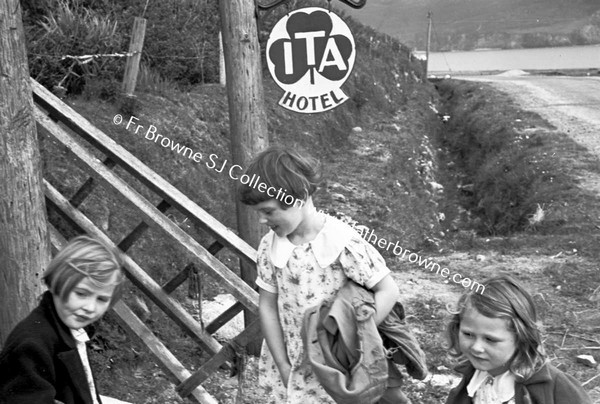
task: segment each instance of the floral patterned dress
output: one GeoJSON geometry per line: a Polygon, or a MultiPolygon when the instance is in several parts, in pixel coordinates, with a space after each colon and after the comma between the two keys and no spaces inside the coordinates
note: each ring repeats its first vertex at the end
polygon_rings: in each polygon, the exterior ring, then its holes
{"type": "Polygon", "coordinates": [[[300,245],[294,245],[286,237],[280,238],[271,231],[263,237],[258,249],[258,277],[255,284],[267,291],[278,294],[279,319],[282,327],[288,356],[292,367],[287,388],[283,384],[277,367],[264,341],[259,366],[259,383],[265,390],[269,399],[268,403],[285,404],[314,404],[335,403],[317,381],[305,359],[301,332],[304,313],[307,309],[327,300],[333,300],[337,292],[349,278],[369,289],[373,287],[390,272],[381,256],[374,247],[361,238],[356,231],[346,224],[330,216],[326,216],[325,225],[313,241],[300,245]]]}

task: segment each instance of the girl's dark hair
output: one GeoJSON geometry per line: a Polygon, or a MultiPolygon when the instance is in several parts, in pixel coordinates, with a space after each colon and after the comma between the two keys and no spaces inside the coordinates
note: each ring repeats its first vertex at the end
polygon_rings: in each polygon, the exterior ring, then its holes
{"type": "Polygon", "coordinates": [[[507,275],[501,275],[484,281],[485,292],[481,294],[471,291],[461,296],[454,310],[449,310],[453,315],[447,329],[447,335],[450,351],[453,356],[461,356],[459,342],[460,322],[466,310],[472,308],[485,317],[505,319],[509,322],[509,329],[515,334],[517,350],[509,362],[509,370],[519,378],[525,380],[532,376],[545,363],[545,356],[542,343],[541,327],[538,323],[535,305],[532,297],[517,280],[507,275]]]}
{"type": "Polygon", "coordinates": [[[282,203],[284,198],[275,198],[271,195],[280,190],[287,195],[291,195],[295,201],[304,201],[316,191],[321,178],[318,163],[315,159],[302,155],[295,151],[281,146],[271,146],[258,154],[250,164],[245,174],[251,177],[255,175],[259,177],[259,181],[267,185],[269,192],[265,190],[261,191],[255,187],[241,184],[238,188],[238,196],[242,203],[249,205],[254,205],[272,199],[278,200],[282,208],[286,209],[297,204],[282,203]]]}

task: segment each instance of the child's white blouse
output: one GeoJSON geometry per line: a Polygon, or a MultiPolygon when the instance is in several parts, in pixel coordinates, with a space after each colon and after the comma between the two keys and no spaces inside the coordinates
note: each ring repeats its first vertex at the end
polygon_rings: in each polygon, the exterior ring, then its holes
{"type": "Polygon", "coordinates": [[[515,404],[515,377],[510,370],[494,377],[486,371],[476,370],[467,387],[467,392],[469,396],[473,398],[473,404],[515,404]]]}
{"type": "Polygon", "coordinates": [[[87,354],[87,349],[86,344],[89,340],[89,336],[83,328],[78,329],[71,329],[71,332],[75,340],[77,349],[82,362],[88,384],[92,398],[94,404],[98,404],[97,396],[94,382],[87,354]]]}

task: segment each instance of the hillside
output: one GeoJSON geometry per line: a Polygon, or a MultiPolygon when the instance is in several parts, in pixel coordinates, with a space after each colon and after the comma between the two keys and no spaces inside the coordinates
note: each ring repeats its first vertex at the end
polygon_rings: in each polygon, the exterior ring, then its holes
{"type": "MultiPolygon", "coordinates": [[[[401,0],[396,1],[384,0],[369,0],[364,8],[356,10],[346,6],[340,7],[363,23],[399,39],[407,45],[419,49],[424,49],[426,40],[427,24],[427,13],[431,10],[433,18],[432,50],[469,50],[468,45],[460,43],[461,37],[471,37],[470,42],[475,43],[480,40],[476,47],[516,47],[510,45],[511,41],[523,42],[522,34],[544,34],[561,35],[567,37],[586,35],[590,25],[598,27],[597,16],[595,21],[590,17],[600,10],[600,6],[596,0],[576,0],[567,2],[559,0],[508,0],[504,1],[482,0],[429,0],[423,1],[401,0]],[[487,44],[482,38],[494,36],[503,36],[503,43],[487,44]]],[[[587,43],[600,43],[600,37],[596,31],[587,43]]]]}
{"type": "MultiPolygon", "coordinates": [[[[599,323],[593,292],[599,283],[597,233],[585,215],[570,214],[597,204],[595,197],[571,192],[573,184],[568,172],[563,175],[553,155],[564,153],[564,136],[553,132],[550,143],[540,134],[529,136],[531,128],[546,127],[539,116],[521,111],[507,97],[482,85],[447,82],[436,86],[422,80],[422,67],[403,43],[348,19],[357,44],[356,67],[343,88],[351,99],[338,108],[324,114],[302,115],[277,107],[282,92],[265,70],[263,78],[270,142],[306,151],[321,160],[325,177],[315,198],[317,207],[337,216],[363,224],[377,235],[474,281],[503,272],[519,277],[534,294],[548,332],[546,342],[552,362],[581,381],[589,381],[586,390],[600,389],[596,370],[575,362],[576,353],[598,353],[583,347],[596,346],[599,323]],[[553,208],[551,220],[534,220],[537,205],[553,208]],[[528,164],[534,159],[545,164],[528,164]]],[[[119,110],[113,87],[119,63],[105,66],[109,74],[93,76],[68,88],[64,101],[230,228],[235,228],[233,183],[223,175],[113,123],[115,114],[134,115],[142,125],[154,125],[159,133],[191,148],[226,159],[229,155],[229,122],[226,89],[210,81],[215,72],[206,66],[209,56],[178,64],[169,47],[182,39],[165,28],[178,21],[198,22],[197,16],[189,13],[198,2],[169,0],[152,6],[152,35],[137,88],[137,106],[127,113],[119,110]],[[173,14],[161,21],[159,11],[167,9],[173,14]],[[204,79],[184,81],[191,74],[204,79]]],[[[447,304],[455,302],[464,287],[389,251],[381,251],[400,289],[409,322],[424,349],[432,376],[424,383],[407,378],[407,392],[415,404],[440,404],[456,378],[442,332],[447,322],[447,304]]],[[[90,349],[100,388],[119,398],[146,404],[188,404],[192,401],[181,398],[145,347],[125,333],[110,315],[100,323],[90,349]]],[[[187,253],[153,228],[130,250],[132,257],[159,283],[164,283],[190,262],[187,253]]],[[[114,240],[119,240],[141,220],[137,211],[100,186],[80,208],[114,240]]],[[[188,368],[196,369],[204,362],[203,352],[132,286],[123,299],[134,306],[144,302],[149,306],[144,321],[188,368]]],[[[88,176],[74,161],[67,149],[42,136],[41,144],[45,178],[67,196],[72,194],[88,176]]],[[[218,371],[204,386],[222,404],[266,402],[256,386],[256,362],[249,357],[247,371],[232,379],[226,371],[218,371]]],[[[205,245],[212,241],[177,211],[167,212],[175,222],[205,245]]],[[[224,289],[208,278],[203,286],[205,302],[212,302],[224,289]]],[[[188,310],[196,309],[183,290],[173,293],[188,310]]],[[[232,270],[237,270],[237,258],[223,254],[222,259],[232,270]]],[[[65,74],[64,70],[46,80],[52,88],[65,74]]],[[[187,47],[202,49],[203,38],[187,47]]],[[[278,17],[276,12],[262,23],[278,17]]]]}

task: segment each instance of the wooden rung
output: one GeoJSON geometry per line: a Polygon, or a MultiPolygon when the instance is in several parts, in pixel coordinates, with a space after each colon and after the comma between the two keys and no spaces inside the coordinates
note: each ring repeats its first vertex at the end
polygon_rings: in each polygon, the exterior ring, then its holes
{"type": "Polygon", "coordinates": [[[34,113],[39,130],[48,132],[69,149],[91,170],[91,174],[102,181],[106,186],[124,197],[135,206],[147,222],[153,224],[161,229],[200,261],[208,272],[219,280],[224,288],[239,301],[250,311],[257,314],[258,310],[258,293],[211,254],[206,251],[199,243],[160,212],[152,204],[112,171],[108,169],[86,149],[77,142],[65,131],[40,111],[39,107],[34,107],[34,113]]]}
{"type": "Polygon", "coordinates": [[[70,227],[74,229],[76,233],[82,233],[85,231],[67,215],[63,212],[61,210],[52,200],[47,197],[45,199],[46,207],[50,217],[51,217],[50,213],[53,211],[59,214],[59,217],[63,219],[70,227]]]}
{"type": "MultiPolygon", "coordinates": [[[[89,196],[96,186],[95,182],[93,177],[89,177],[86,181],[76,192],[70,199],[70,203],[75,207],[77,207],[89,196]]],[[[114,168],[116,166],[116,162],[109,158],[106,158],[103,162],[104,165],[110,169],[114,168]]]]}
{"type": "MultiPolygon", "coordinates": [[[[162,368],[164,369],[174,383],[179,383],[188,379],[192,375],[168,349],[136,315],[123,301],[119,301],[113,306],[113,310],[117,315],[120,325],[127,330],[140,339],[157,359],[162,368]]],[[[191,394],[199,403],[206,404],[218,404],[218,401],[213,397],[200,385],[196,385],[186,396],[191,394]]]]}
{"type": "MultiPolygon", "coordinates": [[[[237,255],[252,264],[256,264],[256,250],[249,245],[235,233],[209,214],[171,184],[153,171],[112,139],[97,128],[32,78],[31,85],[34,99],[37,105],[45,109],[48,113],[60,116],[61,122],[91,144],[101,152],[115,161],[124,169],[163,199],[169,201],[173,207],[188,217],[203,229],[229,248],[237,255]]],[[[44,113],[40,111],[46,118],[44,113]]]]}
{"type": "Polygon", "coordinates": [[[217,240],[208,247],[207,250],[210,254],[215,255],[225,246],[222,244],[217,240]]]}
{"type": "Polygon", "coordinates": [[[192,392],[195,387],[199,385],[212,375],[218,369],[221,364],[230,359],[234,352],[233,346],[237,345],[244,347],[250,342],[257,338],[261,338],[260,326],[259,321],[257,320],[252,323],[232,340],[230,343],[226,344],[220,352],[213,356],[200,368],[195,372],[186,380],[175,388],[182,397],[186,397],[192,392]]]}
{"type": "MultiPolygon", "coordinates": [[[[163,291],[161,287],[134,261],[127,255],[123,254],[124,266],[125,272],[130,280],[158,306],[207,352],[211,354],[218,352],[221,348],[221,344],[203,330],[196,320],[176,301],[163,291]]],[[[113,242],[82,213],[78,210],[72,207],[66,199],[50,184],[44,179],[44,189],[46,197],[52,200],[54,204],[74,221],[87,233],[102,240],[107,244],[116,247],[113,242]]]]}
{"type": "Polygon", "coordinates": [[[244,307],[241,303],[237,302],[234,304],[205,327],[205,331],[210,334],[213,334],[242,311],[244,307]]]}
{"type": "Polygon", "coordinates": [[[195,265],[192,263],[190,263],[181,271],[173,278],[163,285],[162,289],[168,294],[172,293],[179,286],[188,279],[190,269],[195,265]]]}
{"type": "MultiPolygon", "coordinates": [[[[138,226],[119,243],[118,246],[124,252],[128,250],[143,234],[149,227],[149,225],[142,221],[138,226]]],[[[165,213],[171,206],[167,201],[163,200],[156,207],[161,213],[165,213]]]]}

